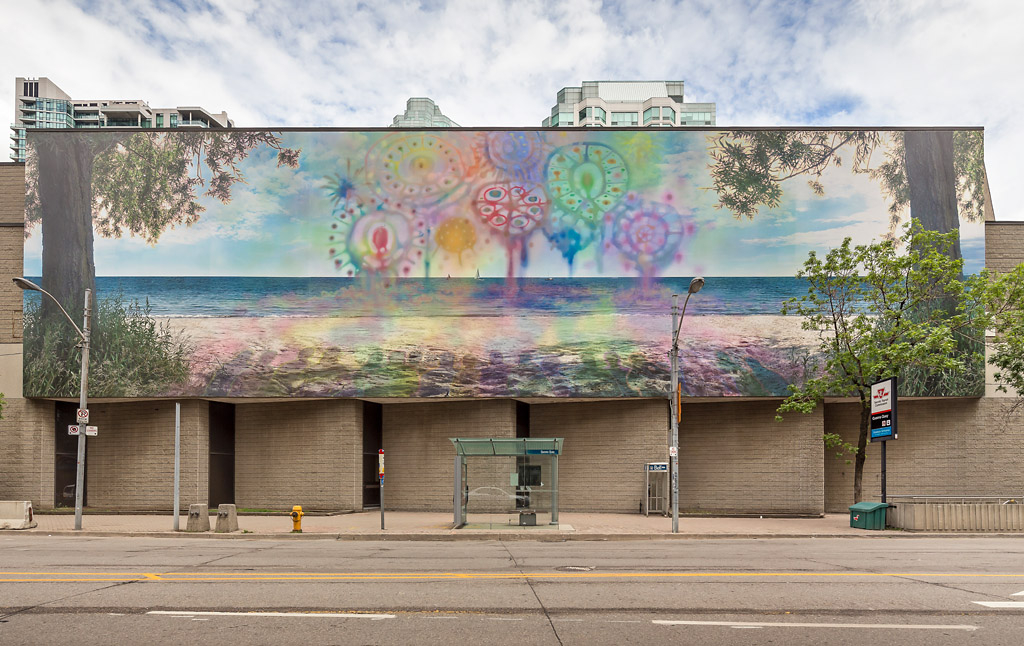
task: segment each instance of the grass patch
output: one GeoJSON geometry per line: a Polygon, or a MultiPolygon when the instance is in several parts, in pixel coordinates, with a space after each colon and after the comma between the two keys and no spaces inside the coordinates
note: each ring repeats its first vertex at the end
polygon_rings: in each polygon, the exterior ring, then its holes
{"type": "MultiPolygon", "coordinates": [[[[141,305],[136,301],[126,301],[121,293],[98,301],[91,334],[89,370],[89,397],[131,397],[164,394],[175,387],[186,384],[190,374],[190,356],[193,348],[186,337],[172,332],[166,324],[158,323],[152,315],[149,304],[141,305]]],[[[40,303],[28,303],[24,315],[24,390],[27,397],[75,397],[79,392],[81,359],[78,336],[63,317],[41,318],[42,309],[40,303]]]]}

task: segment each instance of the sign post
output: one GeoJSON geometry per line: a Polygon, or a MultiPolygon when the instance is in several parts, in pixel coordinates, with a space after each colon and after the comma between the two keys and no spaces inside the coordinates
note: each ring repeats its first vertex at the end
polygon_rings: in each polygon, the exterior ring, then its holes
{"type": "Polygon", "coordinates": [[[378,473],[380,484],[380,510],[381,530],[385,530],[384,501],[384,450],[380,448],[378,458],[378,473]]]}
{"type": "Polygon", "coordinates": [[[872,384],[871,389],[870,428],[870,442],[882,442],[881,455],[881,502],[887,503],[886,472],[886,441],[898,439],[897,426],[897,377],[892,377],[872,384]]]}

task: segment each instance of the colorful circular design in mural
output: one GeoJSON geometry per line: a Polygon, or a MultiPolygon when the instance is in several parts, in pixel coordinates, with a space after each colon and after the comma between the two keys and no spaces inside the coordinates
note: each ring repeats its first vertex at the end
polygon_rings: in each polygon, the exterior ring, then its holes
{"type": "Polygon", "coordinates": [[[558,250],[569,265],[571,272],[575,257],[579,252],[591,245],[595,237],[595,228],[582,221],[575,215],[554,209],[544,223],[543,231],[553,248],[558,250]]]}
{"type": "Polygon", "coordinates": [[[457,257],[461,264],[461,254],[473,248],[477,240],[476,230],[469,219],[461,217],[450,217],[443,220],[437,227],[434,238],[439,248],[457,257]]]}
{"type": "Polygon", "coordinates": [[[431,133],[413,133],[388,136],[372,148],[367,155],[366,167],[370,183],[397,208],[408,207],[414,208],[438,204],[463,185],[466,168],[457,149],[441,137],[431,133]]]}
{"type": "Polygon", "coordinates": [[[346,275],[351,276],[364,271],[397,275],[411,275],[413,269],[422,257],[422,239],[422,222],[415,224],[404,214],[392,211],[376,210],[355,219],[347,218],[333,225],[337,233],[331,235],[332,242],[338,243],[330,248],[329,252],[336,268],[346,275]]]}
{"type": "Polygon", "coordinates": [[[485,153],[490,164],[496,169],[516,180],[536,179],[544,151],[542,139],[537,133],[529,132],[490,132],[485,135],[485,153]]]}
{"type": "Polygon", "coordinates": [[[531,232],[542,222],[547,211],[548,203],[547,197],[539,186],[531,184],[520,184],[496,183],[484,186],[477,194],[475,207],[480,216],[487,224],[513,237],[517,237],[531,232]]]}
{"type": "Polygon", "coordinates": [[[545,173],[548,190],[554,203],[564,211],[576,214],[580,218],[595,225],[599,225],[603,214],[613,208],[624,196],[628,187],[629,173],[621,156],[607,145],[594,143],[581,143],[560,147],[549,157],[545,173]]]}
{"type": "Polygon", "coordinates": [[[613,213],[612,242],[623,255],[647,273],[659,265],[666,264],[681,246],[685,234],[683,218],[673,207],[664,204],[647,202],[639,199],[631,199],[620,205],[613,213]]]}

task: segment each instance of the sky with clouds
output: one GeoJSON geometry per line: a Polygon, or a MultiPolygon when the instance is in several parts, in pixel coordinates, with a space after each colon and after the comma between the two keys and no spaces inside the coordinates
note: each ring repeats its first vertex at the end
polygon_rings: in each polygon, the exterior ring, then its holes
{"type": "MultiPolygon", "coordinates": [[[[386,126],[410,96],[430,96],[452,118],[464,126],[538,126],[551,109],[558,89],[588,80],[683,79],[688,101],[716,101],[719,126],[831,125],[840,126],[985,126],[986,159],[997,220],[1024,220],[1018,156],[1024,147],[1024,122],[1013,113],[1024,97],[1018,70],[1024,51],[1018,28],[1024,23],[1024,4],[1013,0],[791,1],[600,2],[592,0],[537,1],[295,2],[288,0],[22,0],[3,5],[0,27],[0,78],[47,76],[75,98],[141,98],[155,106],[201,105],[213,111],[226,110],[238,126],[386,126]]],[[[14,117],[13,92],[0,93],[0,110],[14,117]]],[[[845,170],[828,185],[833,195],[849,173],[845,170]]],[[[259,218],[258,203],[246,212],[239,208],[239,217],[259,218]]]]}

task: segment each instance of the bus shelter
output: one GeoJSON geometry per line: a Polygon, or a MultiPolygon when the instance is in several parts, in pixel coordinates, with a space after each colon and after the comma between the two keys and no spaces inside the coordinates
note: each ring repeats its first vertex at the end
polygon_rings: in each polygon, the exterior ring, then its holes
{"type": "Polygon", "coordinates": [[[563,444],[564,438],[450,438],[455,448],[453,502],[453,527],[507,525],[531,526],[541,524],[558,526],[558,460],[563,444]]]}

